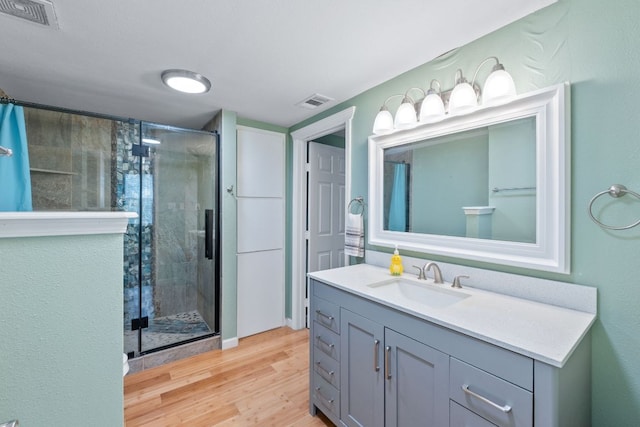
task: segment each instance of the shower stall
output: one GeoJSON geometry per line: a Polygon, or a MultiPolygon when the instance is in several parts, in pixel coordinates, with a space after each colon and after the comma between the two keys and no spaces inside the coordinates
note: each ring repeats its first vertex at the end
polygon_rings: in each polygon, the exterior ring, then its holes
{"type": "Polygon", "coordinates": [[[35,211],[99,211],[106,210],[135,212],[138,216],[130,221],[124,238],[123,281],[124,296],[123,313],[124,351],[130,358],[220,334],[219,210],[219,143],[217,133],[185,129],[133,120],[101,116],[29,104],[24,107],[30,166],[33,206],[35,211]]]}

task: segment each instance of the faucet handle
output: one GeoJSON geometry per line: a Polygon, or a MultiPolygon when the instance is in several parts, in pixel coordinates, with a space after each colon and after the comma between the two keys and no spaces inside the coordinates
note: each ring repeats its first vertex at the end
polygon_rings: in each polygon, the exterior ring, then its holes
{"type": "Polygon", "coordinates": [[[460,281],[460,279],[465,278],[471,278],[467,275],[460,275],[454,277],[453,282],[451,286],[453,288],[462,288],[460,281]]]}
{"type": "Polygon", "coordinates": [[[417,278],[420,280],[425,280],[426,278],[423,268],[419,267],[420,266],[413,265],[414,268],[418,269],[419,273],[417,278]]]}

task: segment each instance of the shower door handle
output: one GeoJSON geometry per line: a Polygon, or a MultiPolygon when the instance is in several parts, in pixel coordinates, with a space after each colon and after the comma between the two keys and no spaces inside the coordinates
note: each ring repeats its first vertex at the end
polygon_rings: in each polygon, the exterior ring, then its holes
{"type": "Polygon", "coordinates": [[[205,209],[205,258],[209,259],[213,259],[213,209],[205,209]]]}

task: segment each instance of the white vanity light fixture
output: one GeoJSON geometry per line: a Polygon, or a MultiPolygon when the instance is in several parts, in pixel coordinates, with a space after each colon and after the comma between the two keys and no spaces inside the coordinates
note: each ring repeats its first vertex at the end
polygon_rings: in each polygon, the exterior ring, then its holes
{"type": "Polygon", "coordinates": [[[418,123],[418,115],[416,109],[417,103],[408,95],[412,90],[416,90],[422,93],[422,98],[426,97],[425,91],[417,87],[412,87],[406,91],[402,103],[398,109],[395,116],[394,125],[395,129],[409,129],[415,127],[418,123]]]}
{"type": "Polygon", "coordinates": [[[441,86],[439,80],[433,79],[430,84],[430,87],[427,92],[425,97],[421,103],[419,121],[422,123],[432,123],[445,117],[445,110],[444,103],[441,96],[441,86]],[[436,82],[438,86],[438,93],[433,87],[436,82]]]}
{"type": "Polygon", "coordinates": [[[449,114],[456,114],[468,112],[478,106],[478,94],[472,85],[467,80],[464,76],[461,69],[456,70],[455,78],[456,84],[451,93],[449,101],[449,114]]]}
{"type": "Polygon", "coordinates": [[[454,78],[456,83],[454,88],[443,92],[439,80],[431,80],[430,87],[427,92],[419,88],[411,88],[403,95],[391,95],[384,103],[376,117],[373,128],[373,134],[378,135],[391,133],[396,130],[409,129],[420,123],[432,123],[443,119],[448,115],[454,116],[470,113],[479,107],[479,100],[482,93],[482,106],[487,106],[503,104],[511,101],[516,95],[515,85],[512,77],[504,68],[497,57],[493,56],[484,59],[476,69],[472,83],[466,80],[461,69],[457,69],[454,78]],[[483,91],[476,82],[476,78],[481,67],[489,61],[495,61],[492,71],[485,82],[483,91]],[[387,102],[394,97],[402,97],[403,100],[394,117],[388,109],[387,102]],[[412,90],[420,90],[424,97],[420,103],[419,114],[415,111],[417,106],[408,94],[412,90]],[[437,93],[434,87],[435,82],[438,86],[437,93]]]}
{"type": "Polygon", "coordinates": [[[515,83],[511,75],[505,70],[503,65],[499,61],[497,57],[489,57],[481,63],[476,71],[476,75],[481,66],[485,63],[491,60],[495,60],[496,64],[493,68],[491,73],[486,79],[482,95],[482,105],[495,105],[507,102],[514,98],[516,95],[515,83]]]}
{"type": "Polygon", "coordinates": [[[407,91],[404,96],[403,100],[396,113],[394,121],[394,129],[409,129],[414,127],[417,123],[417,114],[415,108],[415,103],[413,99],[409,96],[407,91]]]}
{"type": "Polygon", "coordinates": [[[392,115],[388,109],[387,104],[390,100],[396,97],[403,97],[403,95],[391,95],[385,100],[376,117],[374,121],[373,129],[373,133],[377,135],[389,134],[394,131],[394,119],[392,115]]]}
{"type": "Polygon", "coordinates": [[[166,70],[162,72],[161,77],[164,84],[173,89],[182,92],[192,94],[196,94],[208,92],[211,87],[211,83],[207,78],[200,74],[189,70],[172,69],[170,70],[166,70]]]}

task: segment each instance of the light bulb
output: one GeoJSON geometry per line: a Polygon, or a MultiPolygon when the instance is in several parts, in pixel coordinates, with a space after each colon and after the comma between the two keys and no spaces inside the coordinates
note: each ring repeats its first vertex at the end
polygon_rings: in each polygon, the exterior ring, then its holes
{"type": "Polygon", "coordinates": [[[411,101],[406,98],[405,99],[398,109],[395,116],[394,125],[395,129],[408,129],[414,127],[417,123],[417,116],[414,105],[411,101]]]}
{"type": "Polygon", "coordinates": [[[373,127],[373,133],[377,135],[387,134],[393,131],[393,118],[390,112],[384,106],[376,116],[373,127]]]}
{"type": "Polygon", "coordinates": [[[435,93],[436,92],[430,89],[427,95],[422,102],[420,110],[420,122],[427,123],[436,121],[444,117],[445,113],[444,105],[442,99],[439,94],[435,93]]]}
{"type": "Polygon", "coordinates": [[[471,85],[465,79],[455,86],[451,94],[449,102],[449,113],[454,114],[463,113],[477,107],[477,94],[471,85]]]}
{"type": "Polygon", "coordinates": [[[516,96],[516,91],[513,79],[509,73],[505,71],[503,67],[496,66],[492,72],[485,81],[483,95],[483,105],[495,105],[501,103],[507,102],[511,99],[516,96]]]}

